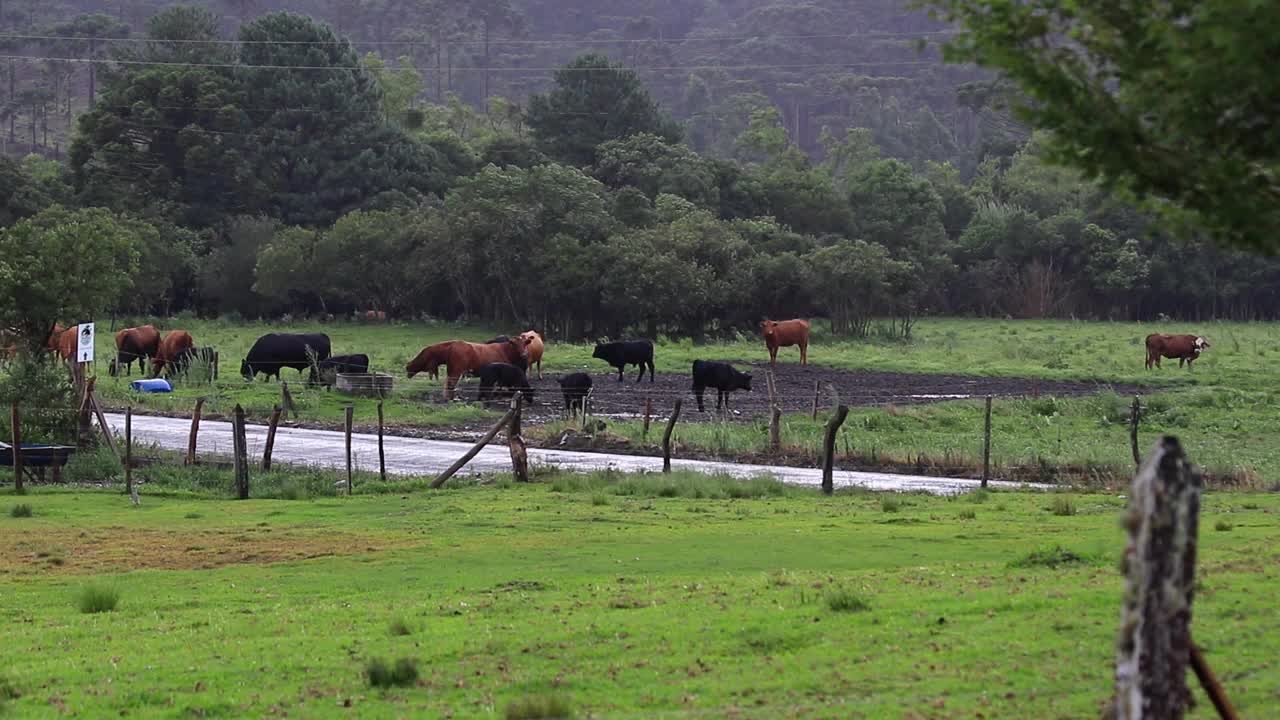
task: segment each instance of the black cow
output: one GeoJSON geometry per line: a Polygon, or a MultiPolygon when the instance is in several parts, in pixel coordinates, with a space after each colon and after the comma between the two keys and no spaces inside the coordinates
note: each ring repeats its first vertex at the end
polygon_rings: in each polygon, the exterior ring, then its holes
{"type": "Polygon", "coordinates": [[[514,365],[506,363],[489,363],[479,368],[476,373],[480,380],[478,402],[484,403],[491,399],[499,399],[498,388],[505,388],[511,391],[505,397],[511,397],[517,391],[523,394],[527,404],[533,404],[535,400],[535,391],[530,385],[524,371],[514,365]]]}
{"type": "Polygon", "coordinates": [[[300,374],[305,369],[310,369],[309,383],[316,382],[316,370],[307,351],[314,353],[314,360],[318,362],[329,359],[331,350],[330,338],[324,333],[290,334],[281,333],[273,333],[262,336],[256,340],[241,365],[241,374],[247,380],[252,380],[261,372],[266,380],[273,376],[279,381],[281,369],[286,367],[298,370],[300,374]]]}
{"type": "Polygon", "coordinates": [[[636,341],[626,341],[597,344],[593,353],[593,358],[602,359],[612,366],[618,368],[618,381],[622,382],[625,365],[638,365],[641,370],[636,382],[642,381],[647,366],[650,375],[651,383],[654,382],[654,352],[653,343],[647,339],[636,341]]]}
{"type": "Polygon", "coordinates": [[[367,374],[369,370],[369,357],[365,354],[333,356],[319,362],[317,368],[319,375],[320,383],[330,387],[336,380],[336,375],[340,373],[345,374],[367,374]]]}
{"type": "Polygon", "coordinates": [[[751,391],[751,374],[740,372],[726,362],[695,360],[692,365],[693,391],[696,397],[699,411],[704,413],[703,398],[704,391],[707,387],[718,389],[717,409],[729,407],[729,396],[732,391],[741,389],[751,391]]]}
{"type": "Polygon", "coordinates": [[[592,387],[592,379],[588,374],[580,372],[560,377],[557,381],[561,387],[566,409],[571,417],[575,414],[575,407],[578,412],[584,412],[585,399],[592,387]]]}

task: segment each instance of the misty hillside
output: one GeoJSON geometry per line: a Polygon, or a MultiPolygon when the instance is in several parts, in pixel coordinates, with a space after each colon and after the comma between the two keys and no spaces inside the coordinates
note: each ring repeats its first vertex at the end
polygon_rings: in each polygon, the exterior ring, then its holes
{"type": "MultiPolygon", "coordinates": [[[[728,155],[755,109],[774,107],[792,140],[816,158],[823,155],[824,130],[839,139],[848,127],[870,128],[883,153],[918,165],[926,160],[950,160],[967,176],[986,147],[1024,136],[1001,116],[982,107],[983,94],[966,85],[984,77],[977,69],[942,65],[937,46],[950,34],[946,26],[896,0],[874,0],[857,4],[828,0],[814,2],[625,0],[604,3],[575,0],[209,0],[201,2],[222,17],[224,38],[233,39],[242,20],[280,9],[311,15],[331,24],[363,53],[375,53],[393,65],[408,61],[422,77],[416,103],[446,103],[449,96],[482,108],[486,97],[503,97],[518,103],[549,86],[553,70],[585,51],[601,52],[636,69],[664,108],[683,125],[688,142],[695,150],[728,155]]],[[[153,13],[174,3],[151,0],[0,0],[0,17],[7,81],[1,84],[4,152],[19,156],[31,150],[58,157],[68,148],[69,128],[95,88],[88,59],[114,57],[136,45],[153,13]]]]}

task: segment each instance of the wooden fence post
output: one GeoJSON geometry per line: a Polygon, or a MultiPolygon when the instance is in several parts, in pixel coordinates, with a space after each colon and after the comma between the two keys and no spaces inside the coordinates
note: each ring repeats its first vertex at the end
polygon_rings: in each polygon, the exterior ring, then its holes
{"type": "Polygon", "coordinates": [[[1131,409],[1130,426],[1130,431],[1131,449],[1135,465],[1141,466],[1141,461],[1138,439],[1138,431],[1140,419],[1140,401],[1139,396],[1135,395],[1133,401],[1131,409]]]}
{"type": "MultiPolygon", "coordinates": [[[[92,442],[91,394],[93,389],[94,379],[90,378],[82,383],[81,403],[78,414],[78,445],[80,449],[87,448],[92,442]]],[[[79,377],[83,377],[83,367],[77,362],[79,377]]]]}
{"type": "Polygon", "coordinates": [[[126,493],[133,495],[132,469],[132,434],[131,429],[132,409],[131,405],[126,407],[124,435],[124,469],[126,488],[126,493]]]}
{"type": "Polygon", "coordinates": [[[378,423],[377,427],[378,437],[378,446],[379,468],[380,478],[382,482],[386,483],[386,469],[384,447],[384,419],[383,400],[380,399],[377,405],[377,415],[378,423]]]}
{"type": "Polygon", "coordinates": [[[592,397],[594,390],[594,388],[588,390],[587,395],[583,398],[582,409],[582,429],[585,430],[588,425],[588,419],[591,409],[592,397]]]}
{"type": "Polygon", "coordinates": [[[184,464],[189,465],[193,465],[195,461],[198,434],[203,406],[205,402],[205,398],[201,397],[197,399],[195,407],[193,411],[192,420],[189,436],[188,449],[184,464]]]}
{"type": "Polygon", "coordinates": [[[523,397],[523,393],[517,392],[512,400],[511,417],[507,434],[508,443],[512,460],[513,472],[516,481],[525,483],[529,482],[527,455],[526,445],[521,433],[521,416],[523,397]]]}
{"type": "Polygon", "coordinates": [[[97,399],[92,387],[90,387],[89,396],[89,401],[107,445],[113,455],[120,456],[115,445],[114,437],[109,426],[106,421],[105,416],[97,399]]]}
{"type": "Polygon", "coordinates": [[[470,450],[451,466],[439,475],[429,486],[433,489],[438,489],[442,485],[468,462],[504,428],[508,426],[513,413],[510,409],[470,450]]]}
{"type": "Polygon", "coordinates": [[[344,408],[344,426],[346,465],[347,488],[348,497],[353,494],[353,476],[352,453],[352,434],[354,406],[349,404],[344,408]]]}
{"type": "Polygon", "coordinates": [[[212,353],[212,365],[210,377],[211,382],[216,382],[219,377],[219,352],[215,349],[212,353]]]}
{"type": "Polygon", "coordinates": [[[992,408],[992,397],[988,395],[985,399],[984,434],[983,455],[983,465],[981,483],[982,488],[987,488],[990,475],[991,422],[992,408]]]}
{"type": "Polygon", "coordinates": [[[14,476],[15,488],[15,494],[23,494],[25,490],[23,477],[20,421],[21,423],[19,403],[15,401],[12,405],[11,416],[11,436],[14,476]]]}
{"type": "Polygon", "coordinates": [[[235,479],[237,498],[243,500],[249,498],[249,475],[245,421],[245,411],[241,405],[237,404],[234,409],[233,420],[233,436],[235,479]]]}
{"type": "Polygon", "coordinates": [[[292,396],[288,388],[287,381],[282,382],[282,396],[281,405],[285,413],[286,420],[290,412],[296,418],[297,416],[297,410],[292,396]]]}
{"type": "Polygon", "coordinates": [[[1191,698],[1186,682],[1186,671],[1191,652],[1191,610],[1195,570],[1202,477],[1191,465],[1176,438],[1164,436],[1135,475],[1124,521],[1129,537],[1122,561],[1125,584],[1115,675],[1114,717],[1118,720],[1182,719],[1191,698]]]}
{"type": "Polygon", "coordinates": [[[282,412],[282,408],[278,405],[274,407],[269,420],[263,455],[262,468],[264,472],[270,471],[271,467],[274,444],[278,425],[282,412]]]}
{"type": "Polygon", "coordinates": [[[780,449],[780,420],[781,412],[777,397],[776,383],[772,370],[767,370],[766,375],[767,388],[769,394],[770,416],[769,436],[770,450],[776,454],[780,449]]]}
{"type": "Polygon", "coordinates": [[[812,419],[816,421],[819,407],[820,391],[820,382],[815,379],[814,386],[814,390],[812,406],[812,419]]]}
{"type": "Polygon", "coordinates": [[[833,478],[835,443],[837,432],[847,417],[849,408],[842,404],[837,406],[836,411],[826,425],[826,430],[824,439],[823,462],[822,492],[827,495],[832,495],[834,491],[834,483],[833,478]]]}
{"type": "Polygon", "coordinates": [[[663,472],[668,474],[671,470],[671,440],[673,431],[681,411],[682,405],[682,399],[679,398],[675,400],[672,414],[666,427],[662,443],[663,449],[663,472]]]}
{"type": "Polygon", "coordinates": [[[649,431],[651,421],[652,409],[652,399],[648,396],[645,400],[643,425],[642,434],[642,439],[647,439],[647,435],[649,431]]]}

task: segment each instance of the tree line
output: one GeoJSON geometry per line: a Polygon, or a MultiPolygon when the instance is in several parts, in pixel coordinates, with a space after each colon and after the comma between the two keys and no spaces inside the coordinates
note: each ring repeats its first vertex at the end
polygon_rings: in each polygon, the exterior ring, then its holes
{"type": "Polygon", "coordinates": [[[1013,152],[991,149],[968,175],[952,164],[891,157],[867,127],[824,133],[821,162],[800,148],[775,107],[750,109],[730,147],[717,154],[699,153],[687,143],[691,125],[675,121],[632,70],[601,54],[582,55],[557,71],[549,91],[532,96],[526,109],[496,98],[482,111],[454,97],[444,104],[421,103],[422,75],[410,64],[392,65],[358,52],[328,25],[302,15],[274,12],[240,26],[238,46],[225,45],[218,18],[202,8],[176,7],[151,17],[144,41],[100,71],[99,101],[80,118],[68,162],[0,159],[0,313],[6,327],[75,319],[80,305],[58,304],[55,288],[81,288],[106,311],[127,314],[329,315],[374,308],[399,318],[435,317],[530,325],[562,337],[727,333],[754,327],[761,317],[826,316],[836,333],[906,335],[920,315],[1133,318],[1273,317],[1280,263],[1157,230],[1147,216],[1073,172],[1045,162],[1046,136],[1034,136],[1013,152]]]}

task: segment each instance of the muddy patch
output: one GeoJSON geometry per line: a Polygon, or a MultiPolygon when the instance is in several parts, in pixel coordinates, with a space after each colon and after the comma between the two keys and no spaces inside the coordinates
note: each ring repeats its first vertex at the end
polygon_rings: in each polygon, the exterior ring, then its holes
{"type": "Polygon", "coordinates": [[[212,569],[235,564],[266,564],[372,552],[400,547],[397,543],[383,539],[331,532],[316,533],[258,527],[238,529],[169,531],[164,530],[111,527],[86,529],[64,529],[42,528],[36,533],[0,530],[0,575],[73,574],[111,573],[150,569],[181,570],[212,569]]]}

